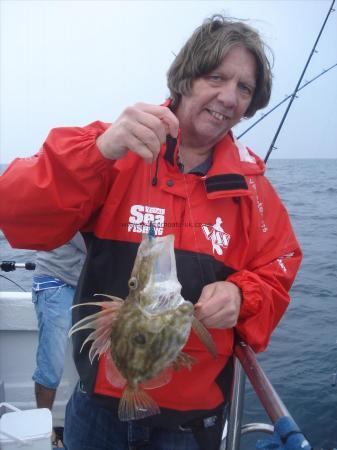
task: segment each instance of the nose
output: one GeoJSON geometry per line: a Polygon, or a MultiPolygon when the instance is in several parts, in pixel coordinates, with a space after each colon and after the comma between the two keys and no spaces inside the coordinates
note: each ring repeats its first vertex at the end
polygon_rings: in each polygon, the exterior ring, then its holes
{"type": "Polygon", "coordinates": [[[219,89],[218,95],[217,97],[218,99],[226,109],[233,109],[237,106],[238,100],[236,83],[232,81],[230,81],[222,85],[219,89]]]}

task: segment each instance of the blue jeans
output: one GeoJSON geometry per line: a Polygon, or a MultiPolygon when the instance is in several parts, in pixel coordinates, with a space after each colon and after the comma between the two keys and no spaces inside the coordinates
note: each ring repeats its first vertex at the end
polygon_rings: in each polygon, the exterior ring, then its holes
{"type": "Polygon", "coordinates": [[[122,422],[117,418],[113,412],[96,404],[88,395],[81,390],[78,384],[74,392],[67,405],[65,418],[64,439],[64,444],[65,450],[137,450],[199,450],[199,447],[191,430],[171,430],[155,427],[142,426],[134,422],[122,422]]]}
{"type": "Polygon", "coordinates": [[[38,321],[38,346],[36,356],[37,367],[32,377],[34,381],[49,389],[57,389],[61,379],[64,367],[65,356],[68,343],[68,334],[71,324],[71,310],[75,288],[65,284],[55,288],[32,291],[32,297],[38,321]]]}

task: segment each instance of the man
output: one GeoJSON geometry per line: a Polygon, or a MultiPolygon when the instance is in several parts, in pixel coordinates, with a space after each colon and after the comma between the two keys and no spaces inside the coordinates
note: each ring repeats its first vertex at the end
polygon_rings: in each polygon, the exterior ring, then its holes
{"type": "MultiPolygon", "coordinates": [[[[62,377],[68,340],[68,334],[71,324],[71,311],[75,290],[86,255],[86,249],[84,241],[80,233],[77,233],[69,242],[53,250],[37,252],[35,273],[33,278],[32,297],[38,322],[39,337],[36,358],[37,366],[34,373],[36,403],[38,408],[47,408],[52,410],[57,389],[62,377]]],[[[62,437],[54,429],[52,438],[53,447],[61,448],[62,437]]]]}
{"type": "MultiPolygon", "coordinates": [[[[15,161],[1,179],[1,193],[11,194],[20,179],[26,190],[11,197],[11,213],[0,212],[1,226],[9,242],[16,247],[45,248],[63,244],[77,229],[91,234],[87,262],[76,296],[78,303],[99,292],[125,298],[128,291],[128,280],[142,233],[153,220],[156,235],[174,233],[178,273],[183,297],[194,303],[197,318],[208,328],[216,344],[218,356],[214,360],[192,332],[185,350],[197,360],[190,370],[175,371],[171,383],[151,391],[151,395],[161,408],[161,414],[140,421],[120,422],[116,413],[121,390],[111,385],[105,376],[105,358],[89,363],[87,345],[80,349],[88,333],[77,333],[74,338],[75,360],[81,380],[67,406],[65,430],[65,445],[68,450],[122,450],[131,448],[168,449],[217,449],[220,444],[224,411],[230,379],[227,364],[233,351],[234,331],[257,351],[264,350],[289,301],[288,293],[300,263],[301,253],[284,207],[263,173],[264,163],[234,138],[231,129],[244,117],[250,117],[269,102],[272,76],[263,45],[256,31],[242,23],[214,16],[197,29],[176,57],[167,75],[171,98],[162,106],[140,103],[126,109],[112,125],[96,122],[84,128],[65,128],[52,130],[42,150],[32,159],[15,161]],[[38,231],[27,235],[27,227],[38,231]]],[[[75,308],[74,322],[93,311],[75,308]]]]}

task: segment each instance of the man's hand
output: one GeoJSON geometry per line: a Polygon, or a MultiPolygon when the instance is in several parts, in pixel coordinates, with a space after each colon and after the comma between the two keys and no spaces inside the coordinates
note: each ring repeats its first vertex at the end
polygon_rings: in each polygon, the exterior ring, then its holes
{"type": "Polygon", "coordinates": [[[97,140],[97,145],[105,158],[114,160],[121,159],[130,149],[150,163],[156,159],[160,150],[161,145],[166,142],[166,137],[168,133],[173,137],[177,137],[179,125],[178,120],[169,108],[164,106],[151,105],[143,103],[137,103],[136,105],[126,108],[120,116],[97,140]]]}
{"type": "Polygon", "coordinates": [[[215,282],[205,286],[198,301],[195,306],[195,312],[196,318],[200,320],[207,328],[219,328],[223,329],[228,328],[233,328],[237,322],[240,310],[242,299],[241,291],[234,283],[223,281],[215,282]]]}

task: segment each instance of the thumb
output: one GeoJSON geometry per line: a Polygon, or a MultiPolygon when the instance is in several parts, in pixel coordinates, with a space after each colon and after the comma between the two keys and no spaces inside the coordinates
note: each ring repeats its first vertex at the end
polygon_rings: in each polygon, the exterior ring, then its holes
{"type": "Polygon", "coordinates": [[[214,284],[210,284],[208,285],[207,285],[203,288],[200,296],[196,305],[197,307],[198,305],[200,306],[204,304],[213,296],[215,288],[215,286],[214,284]]]}

